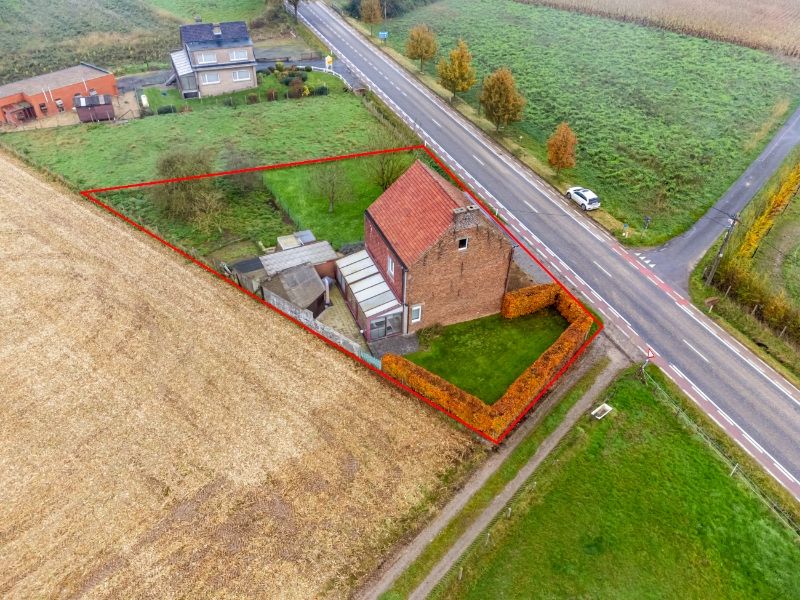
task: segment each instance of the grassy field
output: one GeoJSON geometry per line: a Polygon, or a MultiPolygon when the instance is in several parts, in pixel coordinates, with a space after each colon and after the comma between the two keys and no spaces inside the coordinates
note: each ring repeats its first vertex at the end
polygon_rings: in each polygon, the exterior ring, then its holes
{"type": "Polygon", "coordinates": [[[264,9],[264,0],[143,0],[148,4],[174,16],[184,22],[193,22],[195,16],[199,16],[206,22],[218,22],[238,20],[248,20],[259,15],[264,9]]]}
{"type": "Polygon", "coordinates": [[[106,67],[115,68],[132,63],[165,62],[168,50],[178,44],[177,22],[168,16],[158,13],[139,0],[88,0],[77,2],[66,0],[8,0],[3,2],[0,23],[0,84],[66,67],[84,61],[106,67]]]}
{"type": "Polygon", "coordinates": [[[432,598],[530,598],[534,597],[681,598],[792,598],[800,596],[800,547],[793,535],[739,480],[730,477],[729,470],[700,439],[688,433],[676,419],[673,410],[655,399],[652,391],[632,371],[612,384],[606,400],[616,409],[602,421],[584,420],[569,435],[512,503],[511,517],[499,519],[490,529],[490,542],[482,539],[467,552],[460,583],[453,572],[432,598]]]}
{"type": "Polygon", "coordinates": [[[625,21],[648,24],[678,32],[716,39],[726,40],[753,47],[773,50],[800,57],[800,45],[796,33],[800,27],[800,6],[793,0],[770,0],[766,2],[753,2],[749,0],[710,0],[703,2],[692,0],[649,0],[645,3],[635,0],[517,0],[527,4],[546,5],[619,19],[625,21]]]}
{"type": "MultiPolygon", "coordinates": [[[[486,482],[470,499],[461,510],[427,546],[417,559],[395,580],[391,588],[381,596],[381,600],[398,600],[408,597],[435,565],[456,541],[489,505],[494,498],[517,474],[536,452],[541,444],[561,423],[569,410],[590,388],[610,362],[608,358],[604,357],[588,370],[574,385],[568,392],[514,450],[486,482]]],[[[536,408],[537,412],[545,409],[546,403],[536,408]]]]}
{"type": "MultiPolygon", "coordinates": [[[[192,112],[154,116],[133,121],[123,126],[90,125],[12,133],[0,136],[0,142],[21,155],[33,164],[60,175],[81,190],[157,179],[156,162],[162,153],[177,147],[205,148],[218,158],[216,168],[223,171],[222,155],[227,143],[232,143],[252,157],[255,164],[273,164],[355,152],[370,149],[377,139],[390,139],[387,129],[372,117],[361,99],[343,91],[340,81],[328,75],[312,73],[309,82],[329,84],[331,95],[231,107],[194,102],[192,112]]],[[[260,241],[267,246],[273,245],[276,237],[292,227],[265,195],[233,199],[222,214],[216,227],[203,229],[166,218],[152,206],[149,195],[144,189],[106,196],[110,201],[147,226],[156,228],[171,241],[197,249],[202,255],[225,242],[243,237],[260,241]]],[[[328,213],[326,200],[316,196],[306,177],[310,177],[311,169],[269,173],[267,182],[283,209],[299,226],[312,228],[320,239],[329,239],[337,246],[363,238],[363,211],[382,191],[367,181],[366,160],[343,163],[352,182],[353,196],[339,204],[332,215],[328,213]]]]}
{"type": "Polygon", "coordinates": [[[100,597],[235,598],[344,598],[381,562],[395,542],[428,518],[486,452],[465,431],[311,335],[116,218],[4,157],[0,157],[0,259],[0,355],[16,358],[0,361],[0,463],[0,509],[4,529],[0,589],[4,598],[100,597]]]}
{"type": "Polygon", "coordinates": [[[427,347],[404,357],[438,375],[489,404],[496,402],[506,390],[545,350],[551,346],[566,328],[567,322],[554,310],[547,309],[530,315],[508,320],[498,314],[445,327],[434,336],[428,336],[427,347]]]}
{"type": "MultiPolygon", "coordinates": [[[[545,141],[560,121],[568,120],[579,137],[578,167],[566,176],[570,181],[593,187],[601,196],[605,209],[635,230],[641,229],[644,215],[654,218],[646,235],[635,238],[638,244],[658,243],[688,228],[729,186],[755,156],[797,103],[800,86],[800,69],[764,52],[615,21],[504,0],[441,0],[390,22],[390,44],[402,51],[409,28],[422,21],[437,31],[443,53],[462,35],[473,52],[479,78],[500,65],[511,67],[527,103],[523,122],[510,128],[508,135],[543,159],[545,141]]],[[[464,97],[471,105],[477,104],[478,85],[464,97]]]]}

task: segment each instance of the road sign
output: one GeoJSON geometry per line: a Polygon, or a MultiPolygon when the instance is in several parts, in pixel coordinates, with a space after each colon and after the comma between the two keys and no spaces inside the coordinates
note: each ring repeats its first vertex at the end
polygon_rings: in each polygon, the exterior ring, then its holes
{"type": "Polygon", "coordinates": [[[379,39],[384,40],[388,39],[389,33],[388,31],[380,31],[378,34],[379,39]]]}

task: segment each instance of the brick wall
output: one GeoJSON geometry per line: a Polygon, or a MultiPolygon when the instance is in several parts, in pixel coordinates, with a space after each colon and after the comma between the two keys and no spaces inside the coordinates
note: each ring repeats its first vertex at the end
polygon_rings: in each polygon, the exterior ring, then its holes
{"type": "Polygon", "coordinates": [[[470,320],[499,312],[504,294],[513,250],[511,242],[495,227],[486,222],[483,217],[478,217],[476,226],[457,230],[453,227],[414,265],[409,269],[407,289],[409,310],[412,305],[420,304],[423,308],[421,322],[411,324],[409,316],[409,333],[436,324],[445,325],[470,320]],[[468,238],[467,249],[459,249],[459,241],[463,238],[468,238]]]}
{"type": "Polygon", "coordinates": [[[380,232],[368,215],[365,215],[365,247],[379,269],[398,300],[402,302],[403,298],[402,291],[402,267],[400,261],[394,252],[389,248],[380,232]],[[388,257],[391,256],[394,262],[394,276],[388,274],[387,269],[388,257]]]}
{"type": "Polygon", "coordinates": [[[118,96],[115,76],[109,73],[86,81],[85,86],[83,81],[51,90],[46,93],[40,93],[28,95],[17,94],[8,97],[0,98],[0,106],[24,100],[30,103],[33,107],[37,118],[45,116],[40,107],[41,104],[46,104],[48,117],[59,113],[55,100],[60,99],[63,104],[64,112],[72,111],[74,104],[73,99],[76,93],[85,96],[89,95],[89,90],[94,89],[98,95],[109,94],[113,96],[118,96]]]}

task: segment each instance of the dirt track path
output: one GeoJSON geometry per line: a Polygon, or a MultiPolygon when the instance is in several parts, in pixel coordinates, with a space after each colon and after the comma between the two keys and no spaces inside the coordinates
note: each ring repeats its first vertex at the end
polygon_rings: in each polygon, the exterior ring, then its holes
{"type": "MultiPolygon", "coordinates": [[[[599,400],[599,396],[622,368],[629,364],[629,360],[612,344],[600,337],[590,350],[590,354],[584,362],[587,367],[594,362],[593,356],[608,355],[611,361],[584,396],[575,404],[555,431],[544,440],[532,458],[494,499],[437,564],[410,597],[418,600],[425,598],[474,540],[488,525],[583,414],[591,406],[599,400]]],[[[392,584],[420,555],[430,542],[463,508],[468,501],[485,483],[517,446],[541,420],[532,417],[520,426],[498,452],[494,454],[451,500],[427,527],[397,554],[376,580],[367,587],[359,591],[358,597],[362,599],[374,598],[390,589],[392,584]]],[[[568,386],[559,388],[562,395],[568,390],[568,386]]],[[[577,380],[578,373],[573,373],[573,381],[577,380]]]]}
{"type": "Polygon", "coordinates": [[[302,598],[346,595],[355,580],[379,560],[388,530],[412,509],[443,473],[475,447],[473,439],[317,339],[93,205],[42,180],[16,162],[0,155],[0,474],[0,596],[8,598],[53,597],[198,597],[219,596],[302,598]]]}

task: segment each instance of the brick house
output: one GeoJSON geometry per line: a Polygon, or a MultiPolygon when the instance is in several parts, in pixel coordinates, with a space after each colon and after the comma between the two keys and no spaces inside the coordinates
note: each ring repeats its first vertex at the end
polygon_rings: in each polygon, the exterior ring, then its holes
{"type": "Polygon", "coordinates": [[[106,95],[114,96],[118,95],[115,76],[110,72],[87,63],[80,63],[79,65],[0,86],[0,123],[16,124],[71,110],[77,106],[79,98],[106,95]]]}
{"type": "Polygon", "coordinates": [[[514,247],[503,232],[487,219],[467,195],[418,160],[366,210],[365,217],[365,250],[337,260],[337,280],[346,301],[368,341],[399,334],[409,334],[435,324],[447,325],[478,318],[499,312],[506,287],[514,247]]]}
{"type": "Polygon", "coordinates": [[[180,26],[181,50],[170,53],[171,60],[177,83],[184,98],[193,98],[217,95],[257,87],[256,64],[252,41],[244,21],[217,23],[198,23],[180,26]]]}

